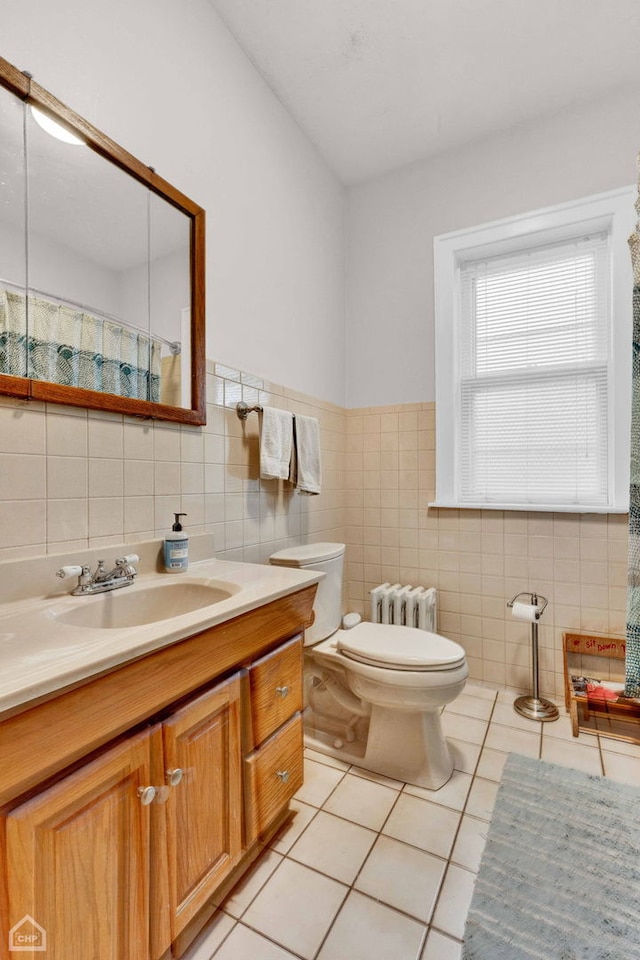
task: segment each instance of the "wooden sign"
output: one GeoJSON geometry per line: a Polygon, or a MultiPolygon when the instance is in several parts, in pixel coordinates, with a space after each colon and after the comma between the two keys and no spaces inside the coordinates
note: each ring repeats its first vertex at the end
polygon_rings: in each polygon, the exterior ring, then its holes
{"type": "Polygon", "coordinates": [[[616,659],[625,659],[626,640],[622,638],[617,638],[569,633],[564,633],[564,648],[567,653],[586,654],[616,659]]]}

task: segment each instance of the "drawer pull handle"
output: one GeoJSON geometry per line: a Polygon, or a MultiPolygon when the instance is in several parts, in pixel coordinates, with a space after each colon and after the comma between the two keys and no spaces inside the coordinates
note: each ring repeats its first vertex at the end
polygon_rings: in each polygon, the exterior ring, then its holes
{"type": "Polygon", "coordinates": [[[289,687],[285,685],[276,687],[276,691],[280,697],[285,698],[289,695],[289,687]]]}
{"type": "Polygon", "coordinates": [[[183,770],[180,768],[174,768],[176,769],[166,771],[166,779],[169,786],[174,787],[178,785],[183,778],[183,770]]]}
{"type": "Polygon", "coordinates": [[[288,770],[278,770],[275,775],[280,779],[282,783],[287,783],[288,779],[289,781],[290,774],[288,770]]]}
{"type": "Polygon", "coordinates": [[[138,788],[137,793],[143,806],[148,806],[153,802],[156,796],[156,788],[153,786],[141,787],[138,788]]]}

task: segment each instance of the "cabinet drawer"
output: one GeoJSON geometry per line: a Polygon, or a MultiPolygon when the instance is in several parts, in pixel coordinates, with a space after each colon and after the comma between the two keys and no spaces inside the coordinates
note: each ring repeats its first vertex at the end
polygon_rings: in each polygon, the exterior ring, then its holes
{"type": "Polygon", "coordinates": [[[259,749],[245,759],[246,791],[246,815],[247,841],[255,839],[284,807],[303,783],[303,725],[302,716],[298,714],[259,749]]]}
{"type": "Polygon", "coordinates": [[[264,741],[295,713],[302,710],[302,637],[299,635],[273,652],[256,661],[249,670],[251,713],[252,745],[257,746],[264,741]]]}

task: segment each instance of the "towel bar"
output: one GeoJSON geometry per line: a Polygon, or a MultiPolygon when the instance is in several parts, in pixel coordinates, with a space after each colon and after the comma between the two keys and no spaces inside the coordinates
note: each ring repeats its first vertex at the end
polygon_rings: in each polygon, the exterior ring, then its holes
{"type": "Polygon", "coordinates": [[[247,419],[248,414],[252,412],[262,412],[262,405],[257,405],[249,406],[245,401],[239,401],[236,405],[236,410],[238,418],[243,421],[247,419]]]}
{"type": "MultiPolygon", "coordinates": [[[[239,401],[236,405],[236,410],[238,418],[243,421],[247,419],[249,413],[256,412],[262,413],[263,407],[259,405],[248,406],[245,401],[239,401]]],[[[295,414],[292,414],[294,421],[295,419],[295,414]]]]}

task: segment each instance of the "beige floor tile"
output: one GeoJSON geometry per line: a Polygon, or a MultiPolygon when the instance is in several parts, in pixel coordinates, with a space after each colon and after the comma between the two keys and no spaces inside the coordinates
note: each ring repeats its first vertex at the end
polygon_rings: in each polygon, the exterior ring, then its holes
{"type": "Polygon", "coordinates": [[[500,782],[505,763],[508,757],[508,753],[499,751],[485,746],[482,751],[476,774],[486,779],[500,782]]]}
{"type": "Polygon", "coordinates": [[[543,742],[541,759],[549,762],[579,770],[592,774],[603,775],[602,765],[598,747],[578,744],[568,744],[564,741],[550,738],[543,742]]]}
{"type": "Polygon", "coordinates": [[[523,695],[522,692],[518,692],[510,689],[502,689],[497,692],[496,703],[498,704],[503,703],[512,705],[515,699],[523,695]]]}
{"type": "Polygon", "coordinates": [[[306,752],[306,783],[292,804],[294,816],[228,899],[210,930],[193,945],[185,960],[321,960],[461,960],[464,926],[504,765],[511,751],[594,773],[604,775],[640,786],[640,745],[596,737],[572,738],[568,717],[563,713],[555,723],[538,724],[513,713],[513,692],[500,692],[490,724],[486,720],[494,703],[495,691],[471,686],[443,715],[455,768],[452,779],[438,792],[391,780],[311,751],[306,752]]]}
{"type": "Polygon", "coordinates": [[[285,859],[271,877],[245,913],[243,919],[246,924],[287,949],[309,960],[314,957],[326,933],[334,919],[348,891],[347,887],[304,866],[285,859]]]}
{"type": "Polygon", "coordinates": [[[481,750],[481,746],[447,736],[447,742],[455,769],[470,774],[474,774],[481,750]]]}
{"type": "Polygon", "coordinates": [[[203,933],[197,938],[181,960],[210,960],[214,953],[236,924],[235,920],[227,914],[220,912],[211,920],[203,933]]]}
{"type": "Polygon", "coordinates": [[[483,743],[486,733],[488,725],[486,721],[456,714],[445,711],[442,716],[442,725],[446,738],[450,737],[467,742],[479,745],[483,743]]]}
{"type": "Polygon", "coordinates": [[[407,784],[403,793],[419,797],[458,810],[462,810],[467,799],[473,778],[469,775],[454,769],[452,776],[444,786],[435,791],[413,785],[407,784]]]}
{"type": "Polygon", "coordinates": [[[531,757],[538,758],[540,749],[540,732],[531,732],[497,724],[491,724],[484,746],[507,753],[512,751],[531,757]]]}
{"type": "Polygon", "coordinates": [[[320,810],[315,818],[289,852],[291,858],[346,884],[352,884],[376,839],[376,833],[357,824],[320,810]]]}
{"type": "Polygon", "coordinates": [[[489,700],[493,703],[496,699],[498,691],[496,689],[473,682],[467,682],[464,689],[464,695],[468,695],[489,700]]]}
{"type": "Polygon", "coordinates": [[[578,738],[573,737],[570,718],[562,713],[557,720],[545,722],[542,726],[543,738],[549,737],[566,740],[570,742],[577,742],[578,738]]]}
{"type": "Polygon", "coordinates": [[[318,808],[300,802],[300,801],[293,799],[290,805],[292,815],[290,819],[276,835],[270,845],[272,849],[282,854],[286,854],[313,818],[318,813],[318,808]]]}
{"type": "Polygon", "coordinates": [[[603,750],[607,752],[621,754],[640,759],[640,744],[633,743],[625,741],[602,737],[600,742],[603,750]]]}
{"type": "Polygon", "coordinates": [[[431,930],[428,935],[426,944],[422,955],[421,960],[461,960],[462,956],[462,944],[445,936],[434,930],[431,930]]]}
{"type": "Polygon", "coordinates": [[[295,960],[295,956],[251,930],[241,924],[237,924],[236,926],[215,955],[215,960],[267,960],[295,960]]]}
{"type": "Polygon", "coordinates": [[[491,724],[498,724],[522,730],[533,733],[539,734],[541,727],[546,726],[539,721],[529,719],[516,712],[512,704],[498,702],[495,706],[491,719],[491,724]]]}
{"type": "Polygon", "coordinates": [[[455,865],[450,865],[447,871],[434,916],[431,924],[442,932],[450,935],[458,939],[462,939],[467,915],[472,896],[476,876],[471,872],[455,865]]]}
{"type": "Polygon", "coordinates": [[[357,892],[351,891],[318,955],[318,960],[390,960],[395,957],[404,960],[418,960],[426,928],[421,924],[357,892]]]}
{"type": "Polygon", "coordinates": [[[404,785],[403,781],[400,781],[354,765],[352,765],[349,772],[355,776],[359,776],[363,778],[382,785],[390,787],[400,792],[404,785]]]}
{"type": "Polygon", "coordinates": [[[355,888],[379,901],[396,908],[425,923],[429,922],[446,865],[445,861],[419,849],[381,835],[377,841],[355,883],[355,888]]]}
{"type": "Polygon", "coordinates": [[[616,753],[603,749],[602,754],[605,775],[614,780],[625,783],[640,786],[640,758],[626,756],[622,754],[616,753]]]}
{"type": "Polygon", "coordinates": [[[460,819],[460,813],[437,804],[404,794],[401,794],[383,829],[383,834],[412,845],[444,858],[449,856],[460,819]]]}
{"type": "Polygon", "coordinates": [[[397,791],[393,789],[351,774],[347,774],[334,791],[324,806],[325,811],[347,819],[374,830],[380,830],[399,795],[397,791]]]}
{"type": "Polygon", "coordinates": [[[499,784],[494,781],[486,780],[476,776],[470,791],[465,813],[480,819],[490,821],[494,806],[499,784]]]}
{"type": "Polygon", "coordinates": [[[304,754],[305,758],[311,760],[345,771],[349,770],[350,764],[331,756],[309,748],[305,748],[304,754]]]}
{"type": "Polygon", "coordinates": [[[489,825],[486,821],[465,814],[462,819],[453,850],[451,860],[459,865],[477,873],[479,868],[481,856],[485,846],[489,825]]]}
{"type": "Polygon", "coordinates": [[[469,695],[466,691],[445,707],[445,713],[454,713],[487,721],[491,715],[495,700],[469,695]]]}
{"type": "Polygon", "coordinates": [[[311,760],[304,760],[304,783],[295,796],[297,800],[317,807],[321,807],[333,790],[345,775],[343,771],[334,768],[311,760]]]}
{"type": "Polygon", "coordinates": [[[268,850],[260,856],[243,876],[239,883],[235,885],[231,894],[221,906],[225,912],[238,919],[240,918],[259,891],[282,861],[282,856],[272,850],[268,850]]]}

